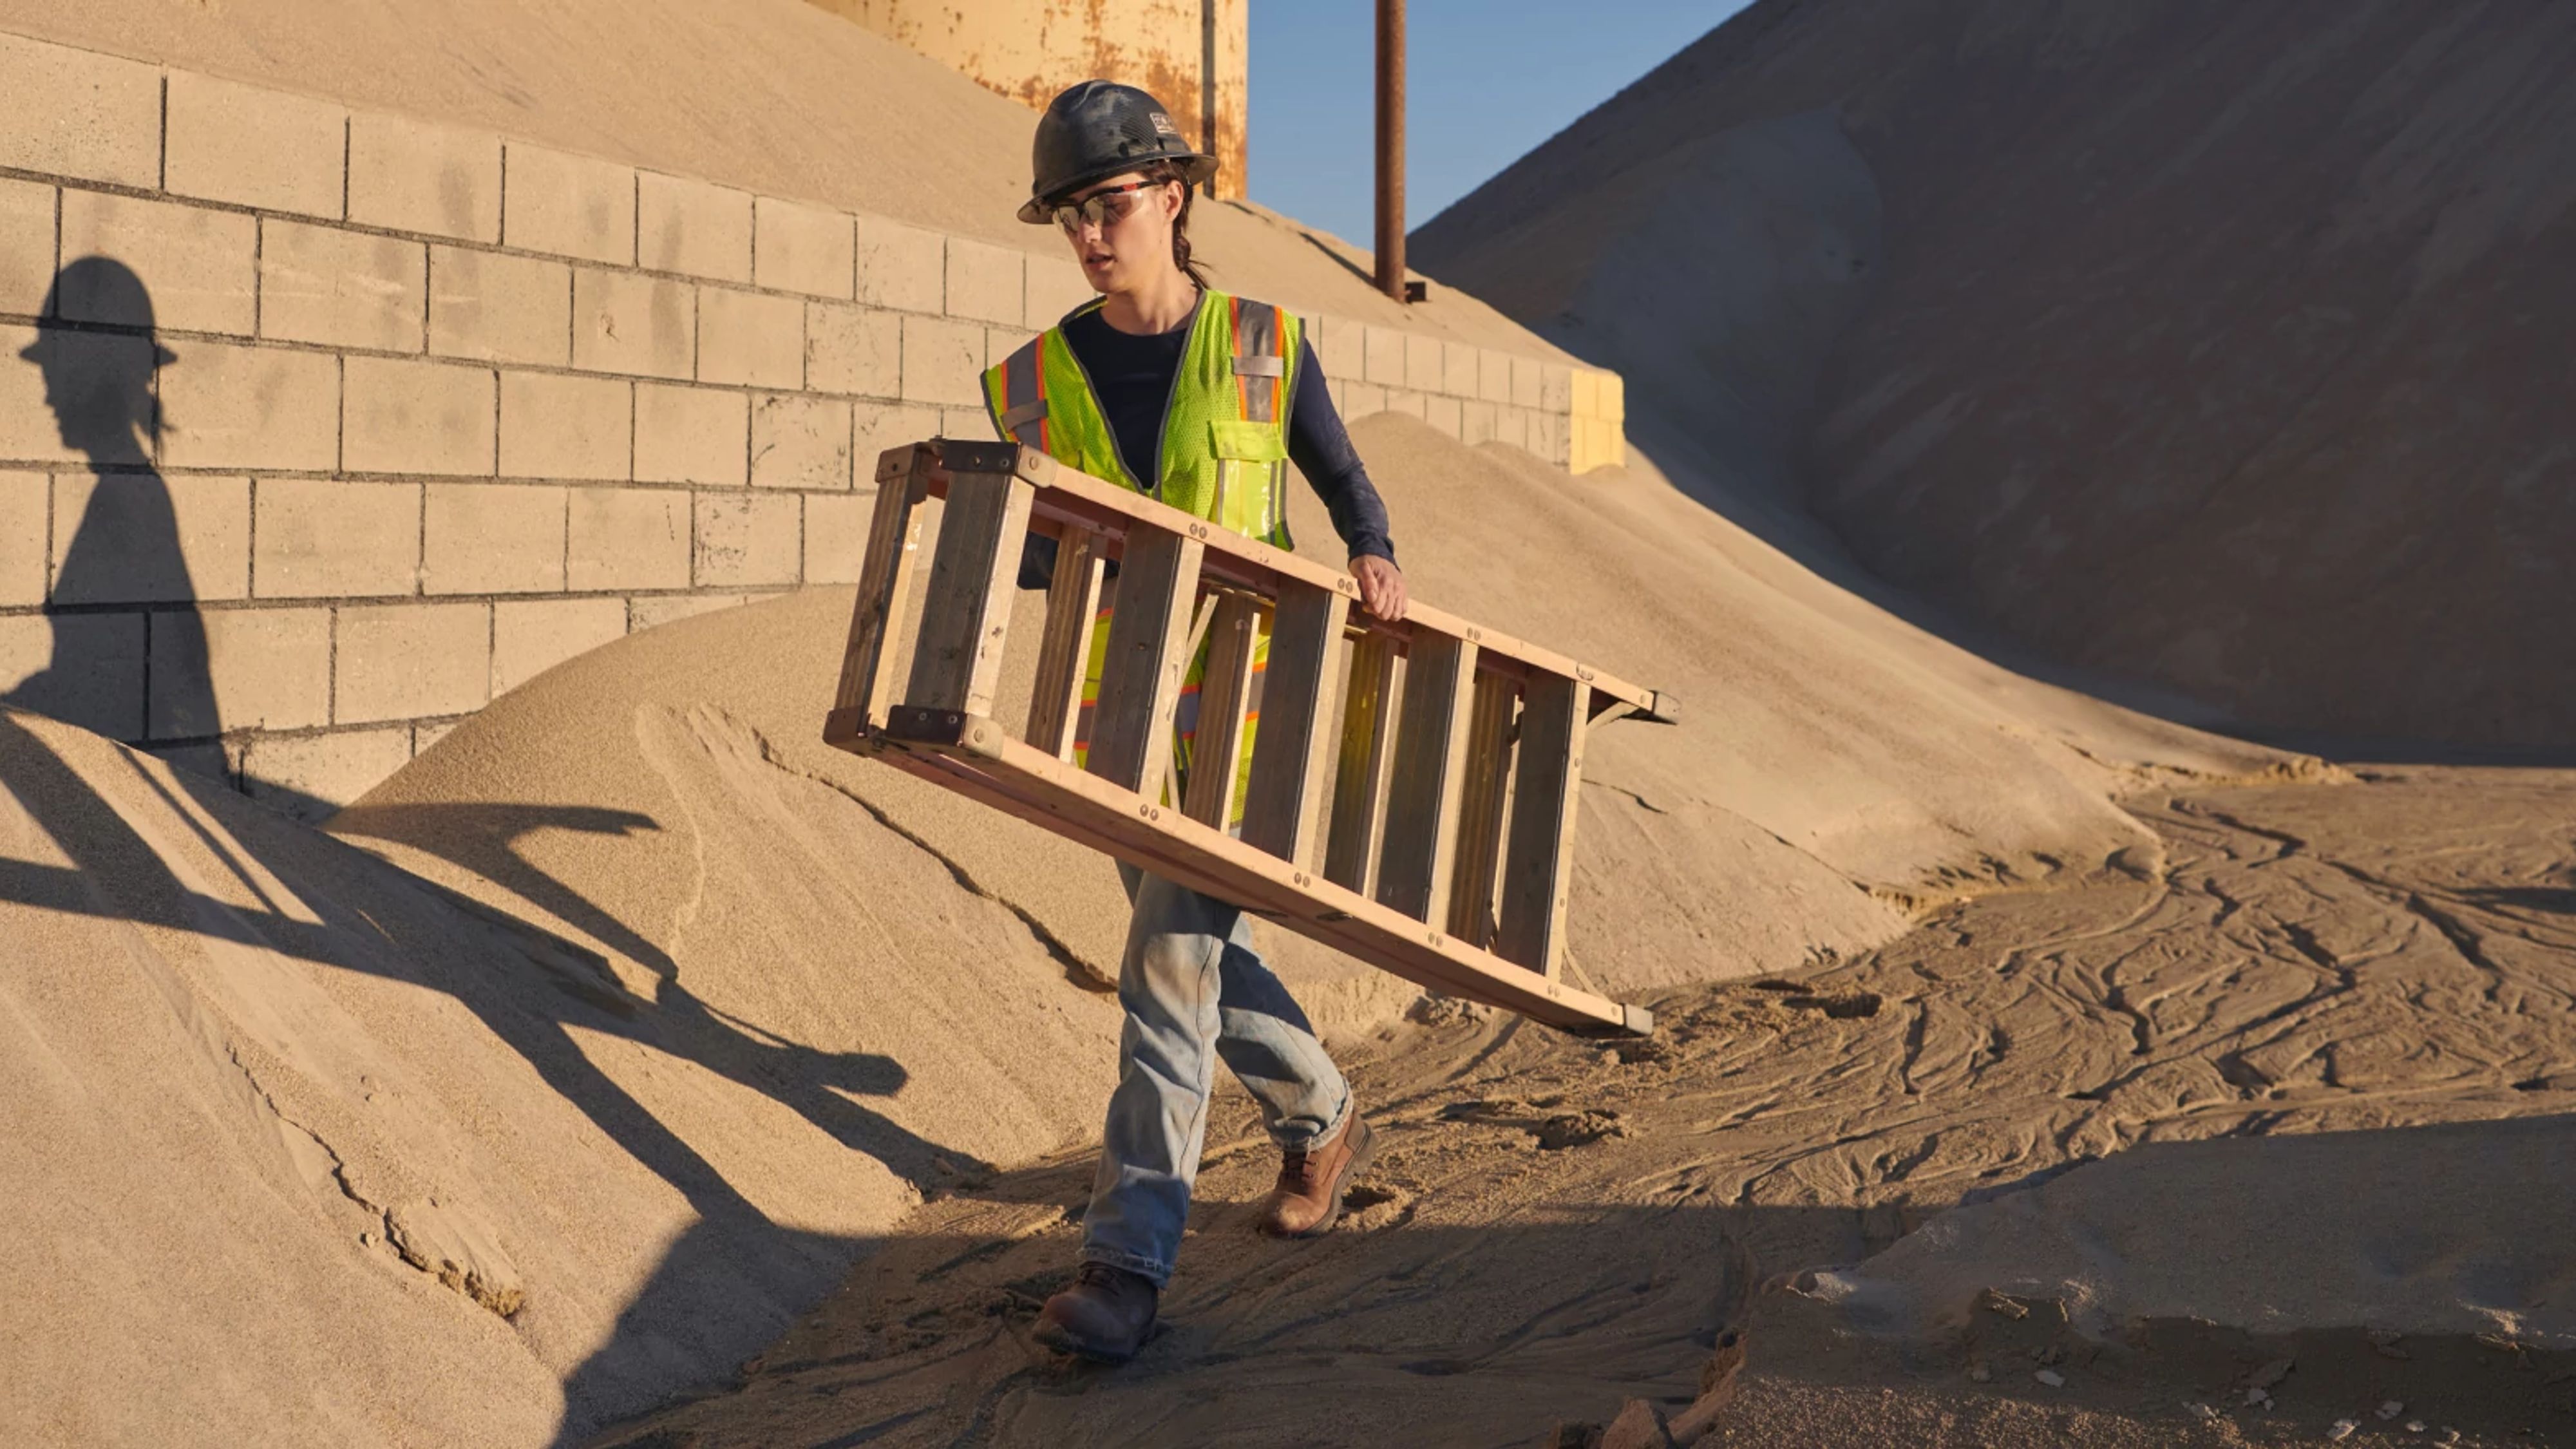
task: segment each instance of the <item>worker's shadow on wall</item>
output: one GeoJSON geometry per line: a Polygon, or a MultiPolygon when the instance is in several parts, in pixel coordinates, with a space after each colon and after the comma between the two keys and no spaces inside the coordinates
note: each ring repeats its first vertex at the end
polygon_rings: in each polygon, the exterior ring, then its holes
{"type": "MultiPolygon", "coordinates": [[[[789,1107],[838,1141],[928,1192],[984,1165],[921,1138],[853,1098],[894,1096],[909,1075],[890,1055],[826,1051],[781,1038],[697,998],[662,949],[523,857],[518,842],[542,829],[616,833],[659,828],[649,816],[620,811],[474,804],[356,811],[342,827],[417,844],[503,886],[653,974],[650,995],[630,993],[598,953],[424,880],[423,891],[488,927],[496,950],[393,953],[351,946],[376,935],[373,924],[320,893],[305,902],[320,921],[210,898],[170,869],[162,853],[29,725],[0,708],[0,786],[63,857],[60,862],[0,858],[0,899],[21,908],[105,917],[232,940],[343,969],[374,970],[456,998],[613,1142],[684,1196],[697,1220],[622,1315],[618,1333],[570,1376],[566,1393],[575,1405],[636,1405],[672,1382],[704,1379],[715,1367],[693,1357],[691,1325],[763,1301],[793,1313],[838,1282],[852,1245],[773,1222],[716,1167],[589,1058],[580,1036],[621,1037],[688,1061],[789,1107]]],[[[45,665],[0,692],[0,704],[51,716],[127,743],[218,747],[223,726],[209,677],[207,637],[169,486],[159,470],[158,370],[186,362],[160,343],[150,291],[128,265],[88,256],[60,270],[33,341],[16,355],[42,373],[45,403],[64,446],[87,461],[65,467],[34,530],[55,560],[43,609],[52,649],[45,665]]],[[[248,881],[266,878],[259,841],[280,826],[251,816],[227,786],[180,778],[193,809],[148,771],[146,782],[192,838],[248,881]]],[[[321,803],[269,791],[270,802],[306,819],[330,813],[321,803]]],[[[741,1353],[756,1350],[784,1321],[746,1324],[741,1353]]]]}
{"type": "Polygon", "coordinates": [[[64,446],[85,456],[89,468],[56,474],[50,508],[79,507],[78,518],[52,517],[51,539],[69,533],[68,546],[51,546],[53,566],[44,609],[52,634],[50,662],[0,695],[0,701],[67,720],[124,742],[214,740],[222,728],[208,673],[206,636],[169,489],[156,464],[162,427],[156,373],[177,360],[158,340],[153,302],[142,280],[125,263],[92,255],[63,266],[49,292],[35,342],[16,355],[42,371],[45,401],[64,446]],[[95,319],[118,330],[91,330],[66,319],[95,319]]]}

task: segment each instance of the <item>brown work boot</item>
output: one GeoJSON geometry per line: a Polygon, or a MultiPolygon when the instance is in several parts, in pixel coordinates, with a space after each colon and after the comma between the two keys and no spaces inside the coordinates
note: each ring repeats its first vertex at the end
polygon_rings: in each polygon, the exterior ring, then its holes
{"type": "Polygon", "coordinates": [[[1144,1275],[1104,1263],[1083,1262],[1073,1285],[1047,1299],[1032,1334],[1039,1343],[1060,1351],[1103,1362],[1123,1363],[1136,1356],[1156,1319],[1159,1290],[1153,1281],[1144,1275]]]}
{"type": "Polygon", "coordinates": [[[1364,1119],[1353,1109],[1340,1132],[1330,1140],[1303,1151],[1287,1151],[1276,1185],[1264,1203],[1258,1227],[1266,1234],[1294,1238],[1310,1237],[1329,1231],[1341,1213],[1345,1191],[1373,1154],[1373,1136],[1364,1119]]]}

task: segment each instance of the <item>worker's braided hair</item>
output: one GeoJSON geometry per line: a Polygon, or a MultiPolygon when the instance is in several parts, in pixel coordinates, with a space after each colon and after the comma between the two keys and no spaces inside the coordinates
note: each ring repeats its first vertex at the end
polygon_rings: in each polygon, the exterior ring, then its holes
{"type": "Polygon", "coordinates": [[[1169,161],[1156,161],[1144,167],[1141,174],[1149,181],[1156,183],[1177,182],[1181,184],[1183,199],[1172,225],[1172,253],[1174,264],[1203,291],[1212,290],[1209,280],[1201,266],[1192,259],[1192,248],[1186,232],[1194,189],[1177,164],[1169,161]]]}

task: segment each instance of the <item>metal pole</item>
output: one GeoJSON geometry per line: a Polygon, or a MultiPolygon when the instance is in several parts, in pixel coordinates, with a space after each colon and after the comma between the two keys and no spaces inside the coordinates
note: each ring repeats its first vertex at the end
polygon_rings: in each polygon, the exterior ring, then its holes
{"type": "Polygon", "coordinates": [[[1381,290],[1399,302],[1406,300],[1404,200],[1405,0],[1377,0],[1376,171],[1376,281],[1381,290]]]}

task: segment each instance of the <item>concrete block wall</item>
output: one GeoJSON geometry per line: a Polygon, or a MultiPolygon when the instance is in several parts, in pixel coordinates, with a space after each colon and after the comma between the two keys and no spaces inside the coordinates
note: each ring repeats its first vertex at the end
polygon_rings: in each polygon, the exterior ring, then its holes
{"type": "MultiPolygon", "coordinates": [[[[564,660],[635,630],[801,586],[855,581],[878,451],[932,435],[989,438],[977,374],[1089,294],[1071,261],[472,132],[0,33],[0,699],[74,720],[312,814],[353,798],[490,700],[564,660]]],[[[1320,315],[1311,322],[1330,388],[1347,415],[1404,410],[1470,442],[1505,441],[1561,464],[1603,456],[1591,419],[1617,383],[1566,365],[1320,315]]]]}

